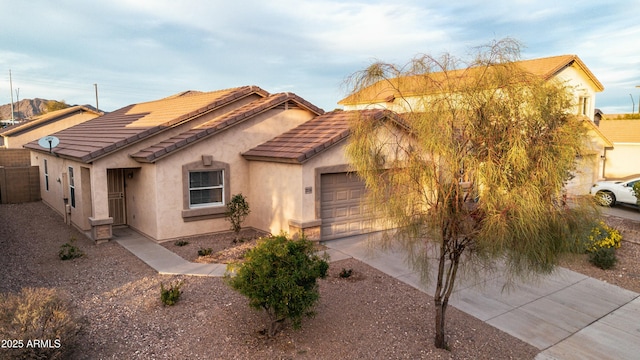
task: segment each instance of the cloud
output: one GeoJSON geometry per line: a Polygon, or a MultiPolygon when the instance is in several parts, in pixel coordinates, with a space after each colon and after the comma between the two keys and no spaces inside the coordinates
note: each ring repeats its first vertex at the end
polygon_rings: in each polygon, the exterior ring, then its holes
{"type": "MultiPolygon", "coordinates": [[[[155,99],[188,89],[207,90],[254,84],[271,91],[293,91],[322,107],[331,109],[342,96],[340,85],[344,78],[375,60],[403,64],[416,54],[425,53],[437,56],[446,52],[463,57],[468,48],[508,36],[524,42],[523,58],[570,54],[578,54],[607,88],[597,99],[626,105],[630,84],[640,81],[639,55],[634,45],[640,37],[640,26],[630,12],[639,2],[609,4],[593,0],[582,1],[579,5],[551,0],[480,1],[472,0],[433,3],[416,0],[400,0],[393,2],[370,0],[349,1],[327,0],[296,1],[290,0],[258,1],[187,0],[179,2],[164,0],[113,0],[106,2],[33,0],[29,2],[2,0],[3,13],[21,15],[5,17],[0,25],[0,69],[8,77],[8,69],[12,69],[23,94],[29,97],[64,98],[73,103],[94,103],[93,84],[99,84],[101,103],[111,111],[131,103],[155,99]]],[[[0,104],[7,92],[3,81],[0,85],[0,104]]]]}

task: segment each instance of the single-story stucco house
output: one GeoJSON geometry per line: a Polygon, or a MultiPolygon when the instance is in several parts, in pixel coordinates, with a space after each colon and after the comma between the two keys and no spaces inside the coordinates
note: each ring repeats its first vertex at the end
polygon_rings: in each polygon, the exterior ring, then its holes
{"type": "Polygon", "coordinates": [[[270,94],[255,85],[209,92],[188,91],[155,101],[131,105],[53,134],[61,141],[51,153],[33,141],[24,146],[31,150],[31,164],[40,166],[42,198],[44,202],[64,216],[66,221],[84,232],[98,243],[112,238],[113,226],[128,226],[156,241],[160,241],[230,230],[230,225],[225,218],[226,203],[233,194],[241,193],[247,197],[252,212],[243,225],[271,233],[304,231],[311,239],[326,239],[371,230],[359,200],[365,188],[362,182],[348,173],[349,167],[343,149],[349,133],[349,120],[355,112],[380,119],[389,113],[383,110],[327,113],[293,93],[270,94]]]}
{"type": "Polygon", "coordinates": [[[27,143],[67,128],[84,122],[102,115],[102,113],[87,106],[78,105],[46,113],[38,116],[29,121],[13,125],[0,130],[0,148],[13,149],[20,149],[27,143]]]}
{"type": "MultiPolygon", "coordinates": [[[[604,87],[577,55],[563,55],[537,59],[517,61],[515,65],[530,73],[538,76],[547,81],[559,81],[571,89],[574,95],[575,110],[576,114],[584,118],[590,137],[590,141],[586,146],[588,150],[587,154],[581,158],[577,159],[577,168],[574,178],[567,184],[567,192],[571,195],[587,195],[593,183],[602,178],[604,166],[605,150],[613,146],[611,142],[600,132],[594,122],[596,93],[603,91],[604,87]]],[[[439,89],[434,88],[433,93],[425,93],[419,79],[406,77],[380,81],[366,88],[339,101],[345,110],[356,110],[376,108],[390,109],[398,113],[409,112],[408,106],[418,110],[421,103],[420,99],[436,93],[439,89]]],[[[451,77],[464,77],[464,70],[452,71],[451,77]]],[[[429,75],[438,78],[440,73],[434,73],[429,75]]]]}

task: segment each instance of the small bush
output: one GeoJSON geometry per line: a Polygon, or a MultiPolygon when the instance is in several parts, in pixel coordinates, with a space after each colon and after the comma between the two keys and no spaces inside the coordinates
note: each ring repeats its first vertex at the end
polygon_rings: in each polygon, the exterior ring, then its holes
{"type": "Polygon", "coordinates": [[[61,260],[68,260],[81,257],[85,254],[74,244],[76,239],[72,236],[69,241],[61,246],[58,255],[61,260]]]}
{"type": "Polygon", "coordinates": [[[231,200],[227,204],[227,210],[225,214],[226,218],[231,224],[231,230],[233,230],[235,234],[235,237],[233,241],[235,243],[239,241],[239,233],[241,229],[242,224],[251,211],[249,205],[245,197],[240,193],[232,196],[231,200]]]}
{"type": "Polygon", "coordinates": [[[226,281],[234,289],[249,298],[249,303],[251,307],[265,310],[270,321],[265,333],[270,337],[274,336],[280,329],[285,320],[291,320],[295,329],[299,328],[303,317],[315,315],[311,309],[319,299],[317,279],[326,277],[328,266],[327,261],[315,254],[314,244],[304,238],[297,240],[289,240],[283,234],[259,240],[257,246],[247,252],[243,263],[228,264],[226,281]]]}
{"type": "Polygon", "coordinates": [[[347,269],[343,268],[339,274],[340,277],[343,278],[349,278],[352,274],[353,270],[351,269],[347,269]]]}
{"type": "Polygon", "coordinates": [[[610,227],[601,220],[597,225],[593,227],[583,245],[584,250],[588,255],[589,262],[598,267],[606,270],[611,268],[617,263],[616,251],[621,245],[622,237],[618,230],[610,227]]]}
{"type": "Polygon", "coordinates": [[[38,288],[24,288],[19,294],[0,294],[0,339],[13,340],[14,349],[0,349],[0,357],[5,358],[24,359],[63,359],[68,358],[75,348],[84,320],[72,312],[73,307],[70,302],[62,298],[54,289],[38,288]],[[41,340],[45,343],[35,344],[33,340],[41,340]]]}
{"type": "Polygon", "coordinates": [[[201,256],[207,256],[212,254],[213,250],[212,248],[200,248],[198,251],[198,255],[201,256]]]}
{"type": "Polygon", "coordinates": [[[617,262],[616,249],[612,247],[606,248],[600,248],[597,250],[589,253],[589,259],[590,263],[602,269],[607,270],[612,268],[617,262]]]}
{"type": "Polygon", "coordinates": [[[174,241],[174,245],[180,247],[182,247],[187,245],[190,243],[188,242],[189,241],[179,240],[175,242],[174,241]]]}
{"type": "Polygon", "coordinates": [[[163,283],[161,283],[161,295],[160,293],[161,302],[166,306],[171,306],[175,304],[179,299],[182,293],[181,288],[183,284],[182,280],[175,283],[173,282],[170,283],[168,288],[165,288],[163,283]]]}
{"type": "Polygon", "coordinates": [[[640,181],[637,181],[633,184],[632,189],[633,193],[636,198],[636,204],[640,206],[640,181]]]}
{"type": "Polygon", "coordinates": [[[593,227],[584,245],[585,251],[591,253],[603,248],[611,248],[616,249],[621,246],[622,236],[619,231],[606,225],[604,222],[600,221],[597,225],[593,227]]]}

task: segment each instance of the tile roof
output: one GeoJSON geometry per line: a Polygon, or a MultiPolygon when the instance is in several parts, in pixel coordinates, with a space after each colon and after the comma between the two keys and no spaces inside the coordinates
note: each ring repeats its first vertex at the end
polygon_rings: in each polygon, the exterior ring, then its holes
{"type": "MultiPolygon", "coordinates": [[[[209,92],[202,92],[188,91],[165,98],[140,104],[134,104],[53,134],[60,139],[60,143],[54,152],[60,156],[72,158],[88,163],[98,158],[142,140],[150,136],[245,97],[255,94],[265,97],[270,94],[254,85],[209,92]]],[[[44,151],[35,141],[24,146],[33,150],[44,151]]]]}
{"type": "MultiPolygon", "coordinates": [[[[453,70],[446,73],[442,72],[431,73],[428,78],[421,76],[408,76],[379,81],[357,93],[348,96],[337,103],[342,105],[359,104],[366,104],[384,101],[390,101],[400,97],[400,90],[405,97],[423,95],[427,93],[435,93],[454,90],[457,84],[472,78],[468,75],[477,68],[453,70]]],[[[576,55],[563,55],[536,59],[517,61],[513,63],[526,71],[547,80],[552,78],[564,69],[574,64],[580,67],[593,82],[598,90],[602,92],[604,88],[594,75],[576,55]]]]}
{"type": "Polygon", "coordinates": [[[293,93],[278,93],[249,103],[197,126],[180,134],[160,142],[131,155],[136,161],[146,163],[154,162],[161,158],[192,144],[230,128],[246,120],[266,111],[282,105],[289,107],[302,107],[312,112],[317,115],[322,115],[324,111],[293,93]]]}
{"type": "Polygon", "coordinates": [[[391,111],[380,109],[368,109],[370,110],[346,111],[336,110],[317,117],[242,154],[247,160],[293,163],[301,164],[327,149],[347,138],[350,134],[350,122],[357,117],[379,120],[389,116],[397,121],[401,122],[391,111]]]}
{"type": "Polygon", "coordinates": [[[9,136],[27,132],[31,130],[62,119],[76,113],[88,112],[96,115],[96,117],[105,114],[94,110],[86,106],[77,105],[46,113],[38,116],[27,122],[13,125],[0,130],[0,135],[5,136],[9,136]]]}
{"type": "Polygon", "coordinates": [[[614,143],[633,143],[640,144],[640,119],[608,119],[609,115],[606,119],[602,119],[599,123],[599,130],[609,139],[614,143]]]}

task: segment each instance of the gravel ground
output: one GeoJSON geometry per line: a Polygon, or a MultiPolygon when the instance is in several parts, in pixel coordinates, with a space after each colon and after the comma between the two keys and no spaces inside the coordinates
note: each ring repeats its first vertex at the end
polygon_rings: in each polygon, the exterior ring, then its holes
{"type": "MultiPolygon", "coordinates": [[[[431,297],[376,270],[355,260],[347,260],[331,263],[329,278],[320,281],[321,300],[316,308],[316,318],[304,320],[301,330],[287,328],[274,338],[268,339],[260,335],[266,320],[266,315],[249,308],[246,299],[233,291],[219,278],[173,276],[161,276],[114,241],[97,246],[76,231],[65,225],[60,216],[40,202],[16,205],[0,205],[0,247],[2,251],[0,292],[17,292],[23,287],[43,287],[59,289],[70,297],[77,311],[86,317],[87,322],[74,355],[78,359],[111,359],[134,358],[175,359],[179,358],[250,359],[507,359],[532,359],[538,353],[537,349],[452,307],[447,311],[447,331],[452,351],[435,349],[433,345],[433,306],[431,297]],[[184,279],[183,296],[174,307],[163,307],[159,299],[160,285],[184,279]],[[86,256],[63,262],[58,257],[59,247],[73,237],[86,256]],[[353,269],[353,275],[347,279],[339,278],[338,273],[343,269],[353,269]]],[[[634,274],[639,257],[636,251],[635,264],[622,261],[618,264],[629,268],[622,274],[634,274]]],[[[193,246],[208,245],[204,238],[187,239],[193,246]]],[[[638,278],[627,283],[627,275],[610,280],[624,279],[626,286],[638,286],[638,278]]],[[[198,248],[183,247],[181,251],[196,252],[198,248]]],[[[585,271],[591,275],[595,267],[585,267],[585,271]]],[[[626,259],[622,254],[627,247],[625,242],[619,256],[626,259]]],[[[222,239],[218,247],[230,239],[222,239]]]]}

